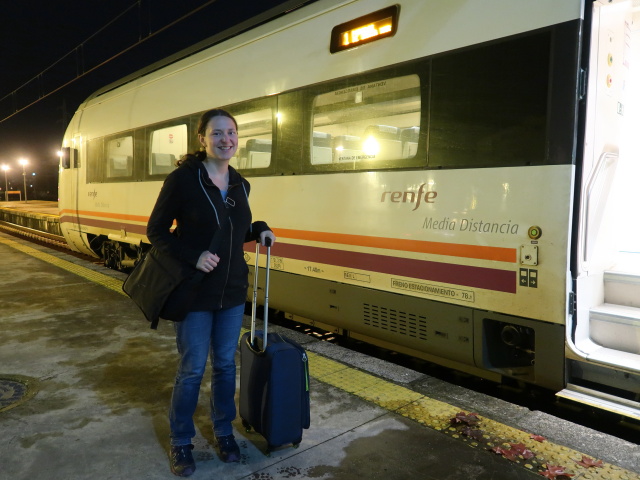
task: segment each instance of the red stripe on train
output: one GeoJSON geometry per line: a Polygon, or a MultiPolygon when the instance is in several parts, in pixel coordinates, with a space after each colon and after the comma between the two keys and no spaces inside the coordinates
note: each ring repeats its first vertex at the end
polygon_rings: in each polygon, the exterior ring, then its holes
{"type": "MultiPolygon", "coordinates": [[[[381,273],[419,279],[510,293],[516,293],[517,279],[515,271],[502,270],[490,268],[420,260],[365,253],[283,243],[278,241],[272,248],[272,255],[293,259],[381,273]]],[[[254,251],[254,244],[245,244],[245,251],[250,252],[254,251]]]]}

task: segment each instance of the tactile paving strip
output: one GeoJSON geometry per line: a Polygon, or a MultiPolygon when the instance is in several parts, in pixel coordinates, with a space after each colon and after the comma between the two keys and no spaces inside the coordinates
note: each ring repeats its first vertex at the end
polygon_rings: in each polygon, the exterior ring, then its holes
{"type": "Polygon", "coordinates": [[[5,238],[0,238],[0,242],[22,252],[77,275],[81,277],[115,291],[123,295],[127,295],[122,290],[122,281],[116,278],[100,273],[79,265],[74,264],[70,262],[39,250],[12,240],[5,238]]]}
{"type": "MultiPolygon", "coordinates": [[[[500,454],[491,452],[513,449],[514,444],[522,454],[513,455],[510,460],[529,470],[539,473],[561,466],[570,477],[559,474],[546,478],[583,478],[589,480],[640,480],[640,475],[591,458],[586,464],[593,460],[594,466],[582,466],[577,462],[584,462],[585,455],[577,451],[545,440],[536,440],[534,435],[477,415],[475,425],[453,424],[452,420],[459,414],[472,415],[455,406],[435,400],[409,389],[312,352],[308,352],[310,375],[317,380],[350,393],[390,411],[398,413],[423,425],[459,439],[474,448],[482,448],[488,450],[487,454],[500,454]]],[[[122,281],[71,263],[17,242],[0,237],[1,242],[25,253],[57,266],[122,294],[122,281]]]]}
{"type": "MultiPolygon", "coordinates": [[[[526,469],[542,474],[547,471],[563,467],[563,471],[575,479],[580,478],[592,480],[640,480],[639,475],[616,466],[593,459],[583,462],[586,456],[579,452],[564,446],[553,443],[531,434],[478,415],[472,415],[455,406],[433,399],[403,387],[308,351],[310,374],[319,381],[347,391],[372,403],[411,419],[426,427],[435,429],[467,443],[470,447],[487,449],[487,454],[501,454],[496,452],[507,451],[511,458],[505,457],[526,469]],[[474,420],[473,425],[451,423],[461,412],[464,418],[470,417],[474,420]],[[588,465],[593,462],[594,466],[584,466],[578,462],[588,465]]],[[[564,474],[546,478],[570,478],[564,474]]]]}

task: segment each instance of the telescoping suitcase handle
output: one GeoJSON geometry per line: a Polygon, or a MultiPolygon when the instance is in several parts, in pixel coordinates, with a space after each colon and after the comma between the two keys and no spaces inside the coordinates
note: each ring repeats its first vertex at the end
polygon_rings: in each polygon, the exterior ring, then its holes
{"type": "MultiPolygon", "coordinates": [[[[252,312],[251,323],[250,344],[252,348],[256,348],[255,338],[256,334],[257,297],[258,285],[259,259],[261,245],[259,239],[256,243],[255,265],[254,274],[253,291],[252,312]]],[[[263,340],[262,351],[266,350],[267,344],[268,316],[268,297],[269,287],[270,265],[270,257],[271,239],[267,237],[265,240],[265,244],[267,248],[266,271],[265,285],[264,312],[263,340]]]]}

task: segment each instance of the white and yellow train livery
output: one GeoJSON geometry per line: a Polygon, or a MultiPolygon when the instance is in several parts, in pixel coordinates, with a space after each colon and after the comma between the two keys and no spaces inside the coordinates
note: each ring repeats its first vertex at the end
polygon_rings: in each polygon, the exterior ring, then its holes
{"type": "Polygon", "coordinates": [[[617,218],[625,183],[638,156],[630,122],[638,121],[633,61],[640,21],[638,1],[546,0],[448,0],[316,0],[242,32],[228,31],[201,45],[98,91],[79,107],[64,136],[59,188],[61,223],[68,242],[77,250],[104,257],[108,266],[132,266],[147,249],[146,224],[163,180],[181,155],[198,147],[194,128],[201,112],[219,106],[235,114],[239,124],[239,148],[233,163],[252,183],[251,203],[255,218],[267,220],[279,238],[272,250],[271,307],[344,334],[492,380],[511,379],[552,389],[570,398],[640,419],[640,280],[629,269],[620,272],[620,258],[634,258],[632,221],[617,218]]]}

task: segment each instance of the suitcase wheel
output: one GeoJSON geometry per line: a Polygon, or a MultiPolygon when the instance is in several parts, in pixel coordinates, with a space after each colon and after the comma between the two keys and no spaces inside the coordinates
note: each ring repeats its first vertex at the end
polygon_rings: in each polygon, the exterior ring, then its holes
{"type": "Polygon", "coordinates": [[[246,433],[251,432],[252,428],[250,424],[245,420],[243,418],[242,422],[243,428],[244,426],[246,433]]]}

